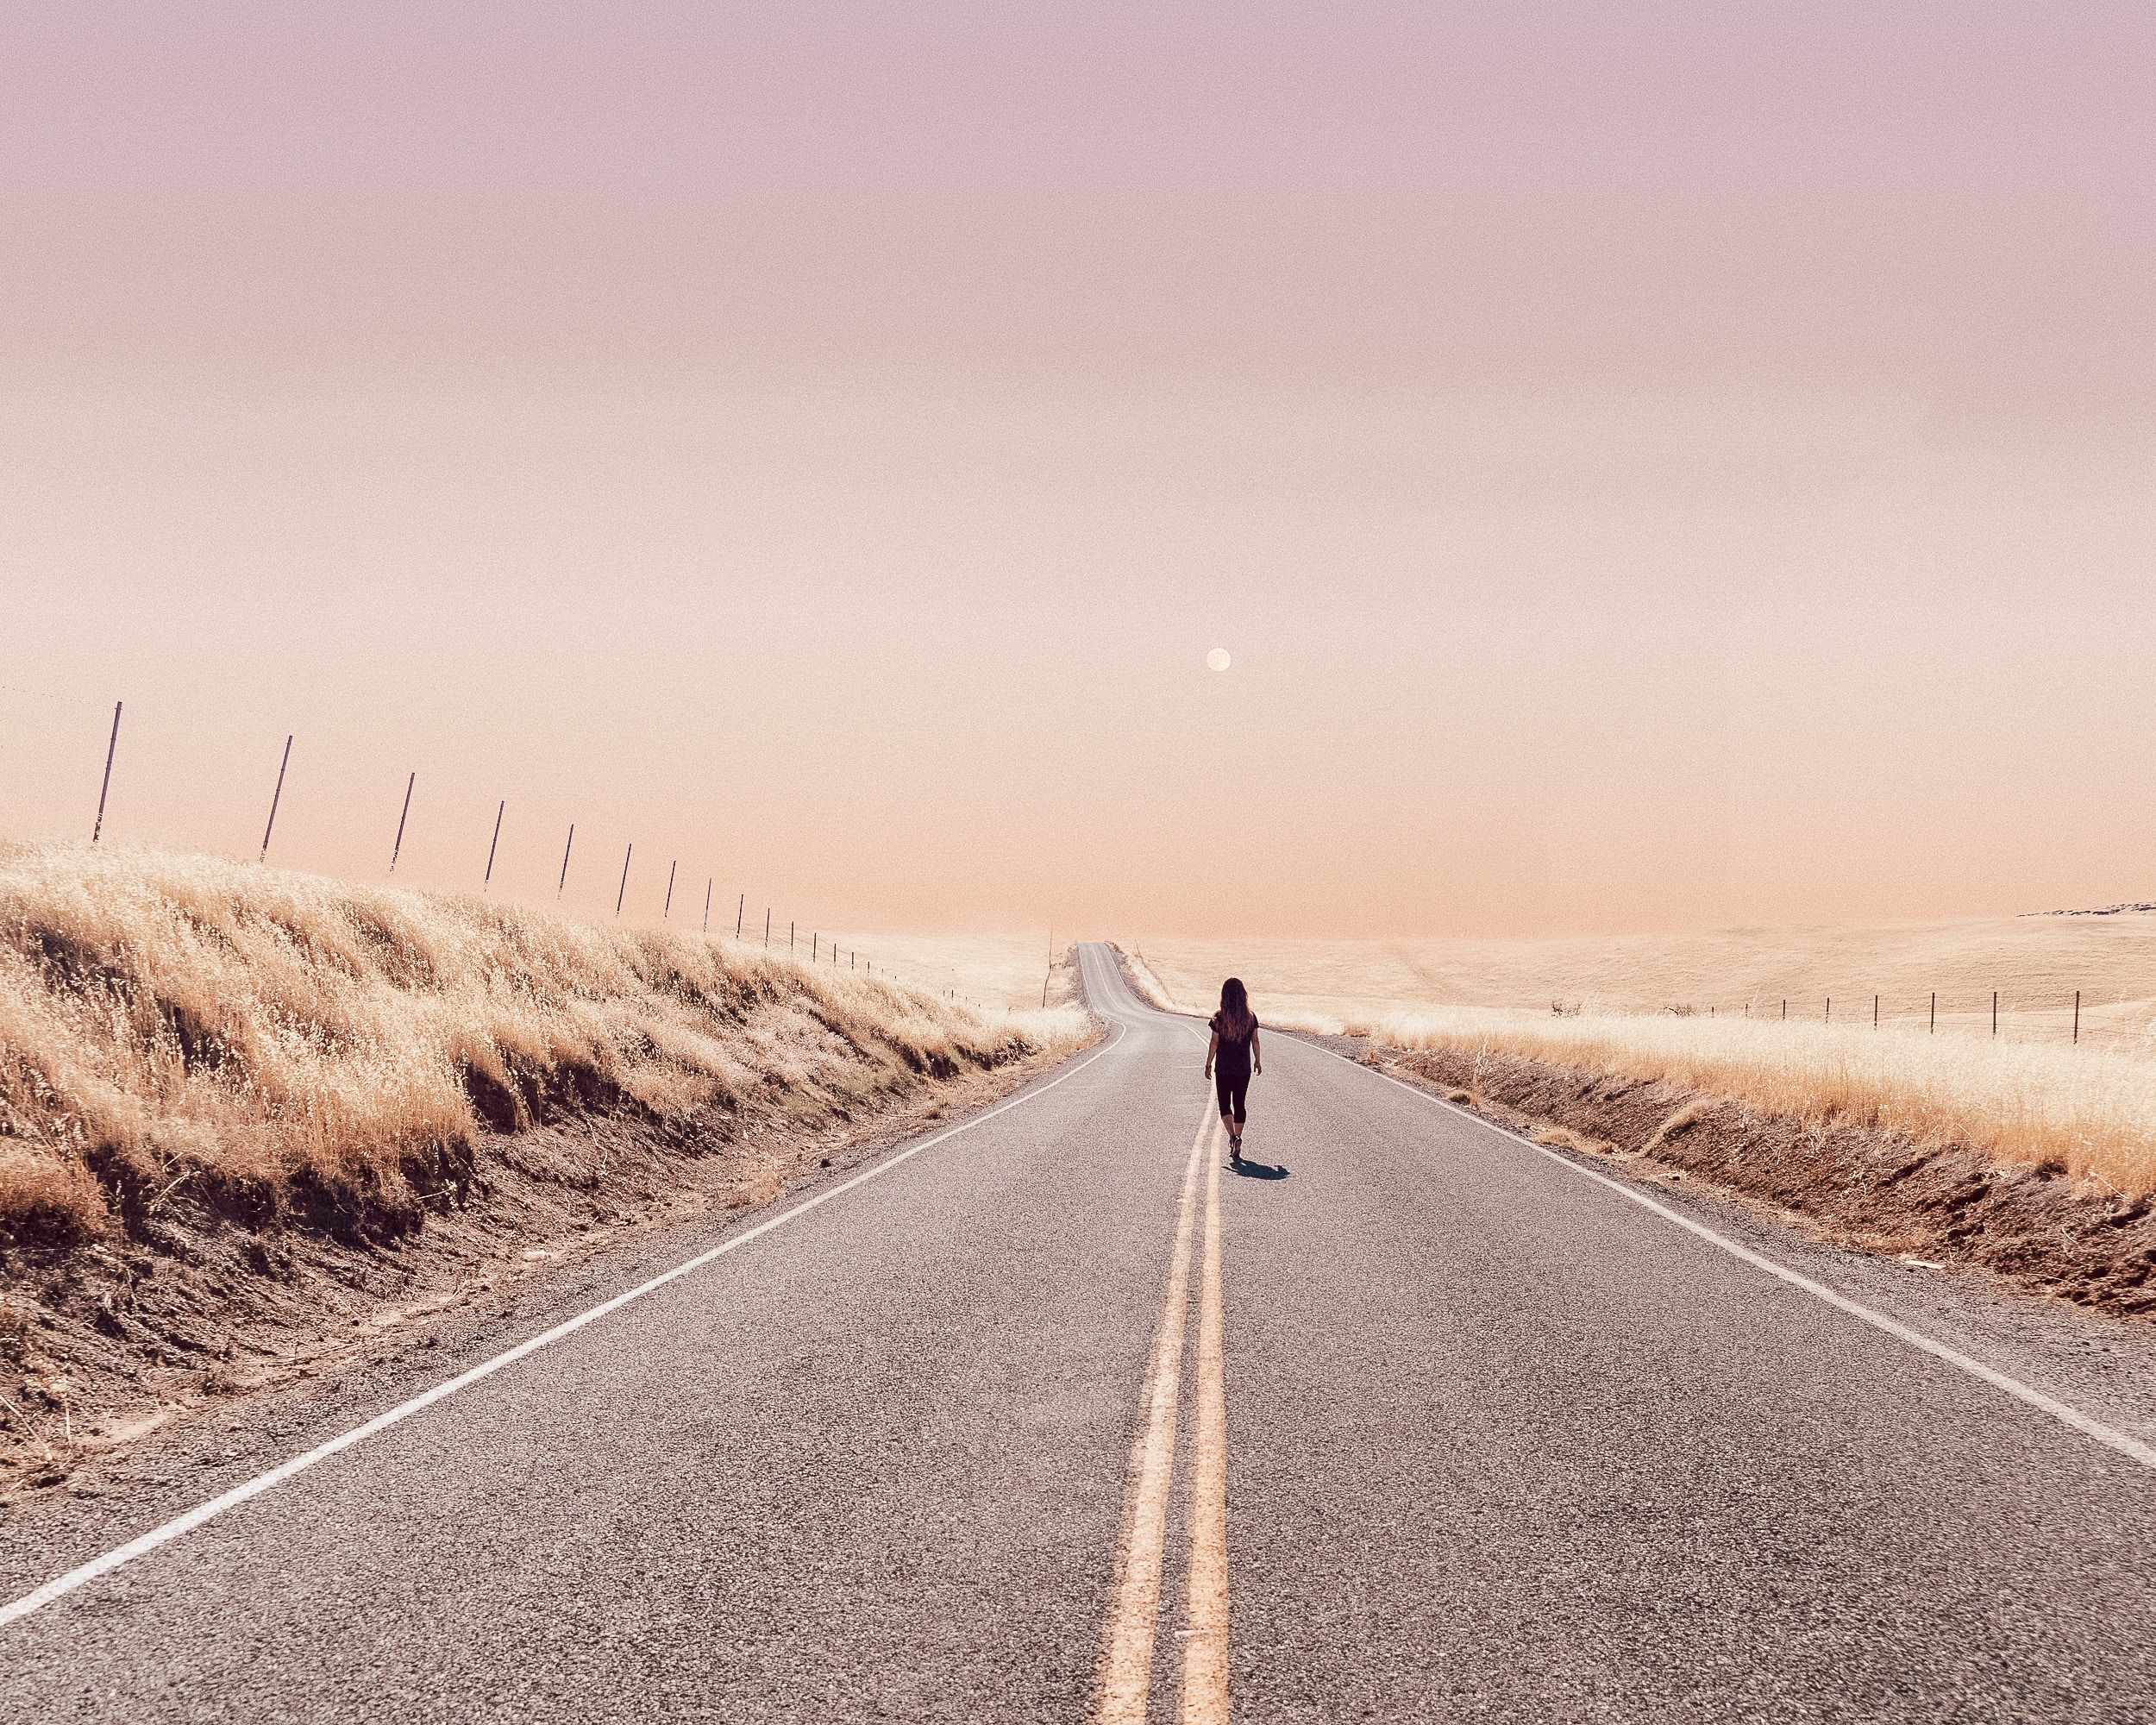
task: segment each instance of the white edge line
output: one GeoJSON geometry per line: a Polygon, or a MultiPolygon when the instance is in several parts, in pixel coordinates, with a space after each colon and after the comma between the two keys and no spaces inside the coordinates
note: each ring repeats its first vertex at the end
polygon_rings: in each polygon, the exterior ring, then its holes
{"type": "Polygon", "coordinates": [[[806,1200],[406,1401],[75,1568],[0,1607],[0,1628],[28,1615],[78,1589],[156,1550],[338,1453],[400,1422],[528,1356],[899,1165],[918,1154],[1044,1094],[1089,1066],[1120,1042],[1128,1027],[1118,1022],[1115,1036],[1064,1072],[969,1120],[933,1135],[806,1200]]]}
{"type": "Polygon", "coordinates": [[[1605,1174],[1576,1163],[1550,1148],[1386,1073],[1313,1041],[1307,1044],[1351,1066],[1544,1156],[1576,1176],[1596,1182],[1749,1264],[1813,1295],[1833,1307],[2001,1390],[2147,1468],[2156,1471],[2156,1446],[2123,1433],[2024,1383],[1774,1260],[1605,1174]]]}

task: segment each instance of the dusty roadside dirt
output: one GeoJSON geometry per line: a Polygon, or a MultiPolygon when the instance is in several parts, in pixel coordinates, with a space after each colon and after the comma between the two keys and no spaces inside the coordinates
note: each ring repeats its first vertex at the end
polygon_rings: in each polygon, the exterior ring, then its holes
{"type": "Polygon", "coordinates": [[[1759,1113],[1739,1103],[1658,1082],[1623,1078],[1501,1053],[1357,1045],[1352,1056],[1545,1144],[1620,1164],[1652,1179],[1698,1182],[1758,1205],[1834,1242],[1936,1268],[1984,1271],[2020,1291],[2048,1295],[2119,1315],[2156,1321],[2156,1203],[2070,1177],[2058,1167],[2001,1166],[1966,1144],[1928,1145],[1858,1120],[1808,1122],[1759,1113]]]}
{"type": "Polygon", "coordinates": [[[255,1228],[179,1193],[128,1237],[84,1248],[0,1253],[0,1506],[65,1492],[94,1496],[113,1488],[115,1468],[154,1433],[163,1442],[206,1409],[222,1410],[436,1345],[442,1335],[513,1312],[551,1279],[590,1269],[610,1250],[699,1215],[744,1211],[1017,1088],[1070,1051],[939,1079],[912,1092],[806,1106],[780,1094],[753,1110],[687,1125],[604,1115],[483,1139],[463,1179],[414,1232],[360,1239],[291,1221],[255,1228]]]}

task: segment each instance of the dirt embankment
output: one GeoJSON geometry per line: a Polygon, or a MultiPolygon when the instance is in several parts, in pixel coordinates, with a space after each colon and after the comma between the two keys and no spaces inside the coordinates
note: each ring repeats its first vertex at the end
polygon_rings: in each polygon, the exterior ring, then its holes
{"type": "Polygon", "coordinates": [[[2156,1319],[2156,1204],[2048,1165],[2004,1165],[1968,1144],[1922,1145],[1911,1136],[1852,1120],[1810,1122],[1763,1113],[1739,1103],[1663,1082],[1633,1080],[1489,1050],[1406,1049],[1376,1044],[1362,1057],[1380,1069],[1417,1082],[1542,1142],[1625,1164],[1661,1179],[1696,1179],[1766,1204],[1844,1244],[1934,1266],[1984,1270],[2025,1291],[2048,1294],[2120,1314],[2156,1319]]]}
{"type": "Polygon", "coordinates": [[[1012,1090],[1067,1053],[1053,1049],[925,1082],[916,1091],[833,1106],[779,1096],[758,1109],[685,1122],[603,1115],[485,1138],[473,1148],[461,1191],[400,1230],[368,1237],[314,1226],[303,1213],[244,1221],[185,1195],[131,1225],[78,1246],[0,1250],[0,1503],[59,1490],[97,1494],[100,1470],[152,1432],[204,1409],[435,1344],[434,1328],[516,1314],[522,1294],[642,1232],[768,1204],[826,1170],[845,1168],[954,1113],[1012,1090]]]}
{"type": "Polygon", "coordinates": [[[837,967],[795,963],[691,935],[593,926],[470,898],[366,888],[204,858],[66,847],[0,847],[0,1498],[78,1481],[78,1470],[205,1402],[322,1373],[357,1356],[421,1342],[430,1315],[513,1303],[517,1287],[637,1227],[767,1202],[790,1185],[950,1111],[1008,1089],[1088,1039],[1091,1022],[1080,1012],[986,1015],[837,967]]]}

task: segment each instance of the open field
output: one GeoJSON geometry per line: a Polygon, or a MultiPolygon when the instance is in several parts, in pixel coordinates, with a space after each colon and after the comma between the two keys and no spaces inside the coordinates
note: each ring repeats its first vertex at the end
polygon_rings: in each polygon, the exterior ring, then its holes
{"type": "Polygon", "coordinates": [[[1811,1121],[1865,1121],[1929,1145],[1965,1143],[1998,1162],[2053,1164],[2125,1194],[2156,1192],[2156,1059],[2148,1029],[2156,998],[2156,915],[2127,914],[1779,932],[1751,930],[1608,942],[1144,943],[1142,969],[1178,1007],[1207,1007],[1231,966],[1249,982],[1261,1013],[1282,1025],[1363,1033],[1401,1050],[1499,1051],[1551,1063],[1731,1098],[1767,1114],[1811,1121]],[[2084,988],[2083,1043],[2075,1047],[2056,996],[2084,988]],[[1862,1008],[1828,1024],[1822,1005],[1834,988],[1862,1008]],[[1941,994],[1940,1034],[1931,1035],[1923,1012],[1933,983],[1941,994]],[[1871,1024],[1871,987],[1854,987],[1852,978],[1877,979],[1883,1009],[1879,1029],[1871,1024]],[[2001,1036],[1990,1036],[1990,989],[2002,993],[2001,1036]],[[1790,1021],[1777,1016],[1784,989],[1793,999],[1790,1021]],[[1811,998],[1814,1010],[1797,1019],[1796,998],[1811,998]]]}
{"type": "Polygon", "coordinates": [[[0,1238],[58,1242],[95,1236],[191,1195],[265,1214],[299,1201],[360,1226],[398,1229],[460,1184],[475,1138],[586,1112],[633,1111],[658,1124],[723,1117],[759,1097],[783,1093],[792,1107],[865,1102],[941,1074],[987,1067],[1083,1036],[1075,1014],[980,1013],[878,979],[694,936],[602,927],[469,897],[363,888],[210,858],[70,845],[0,849],[0,1238]]]}
{"type": "Polygon", "coordinates": [[[1835,1019],[1870,1026],[1876,994],[1882,1023],[1928,1026],[1932,994],[1937,994],[1939,1031],[1990,1035],[1992,991],[1998,991],[2000,1039],[2071,1040],[2074,991],[2083,992],[2081,1039],[2156,1052],[2156,913],[2039,916],[1866,925],[1745,928],[1661,935],[1507,940],[1186,940],[1150,936],[1136,943],[1147,964],[1180,1003],[1211,1002],[1224,975],[1241,974],[1260,1006],[1340,1023],[1405,1007],[1496,1007],[1549,1013],[1553,1003],[1595,1010],[1779,1019],[1785,1001],[1789,1021],[1835,1019]]]}
{"type": "Polygon", "coordinates": [[[834,937],[842,947],[872,951],[901,979],[931,992],[955,988],[960,999],[1015,1011],[1039,1010],[1046,981],[1048,1006],[1065,1005],[1076,998],[1076,972],[1069,962],[1072,938],[1068,930],[1053,937],[1056,950],[1050,975],[1048,929],[982,930],[959,932],[842,932],[834,937]]]}

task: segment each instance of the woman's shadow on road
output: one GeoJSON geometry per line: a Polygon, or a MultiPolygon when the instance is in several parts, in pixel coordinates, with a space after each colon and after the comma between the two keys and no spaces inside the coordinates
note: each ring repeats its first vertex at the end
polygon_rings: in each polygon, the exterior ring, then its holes
{"type": "Polygon", "coordinates": [[[1230,1162],[1229,1168],[1231,1172],[1242,1177],[1257,1180],[1278,1180],[1288,1177],[1289,1170],[1286,1165],[1271,1165],[1245,1158],[1237,1162],[1230,1162]]]}

